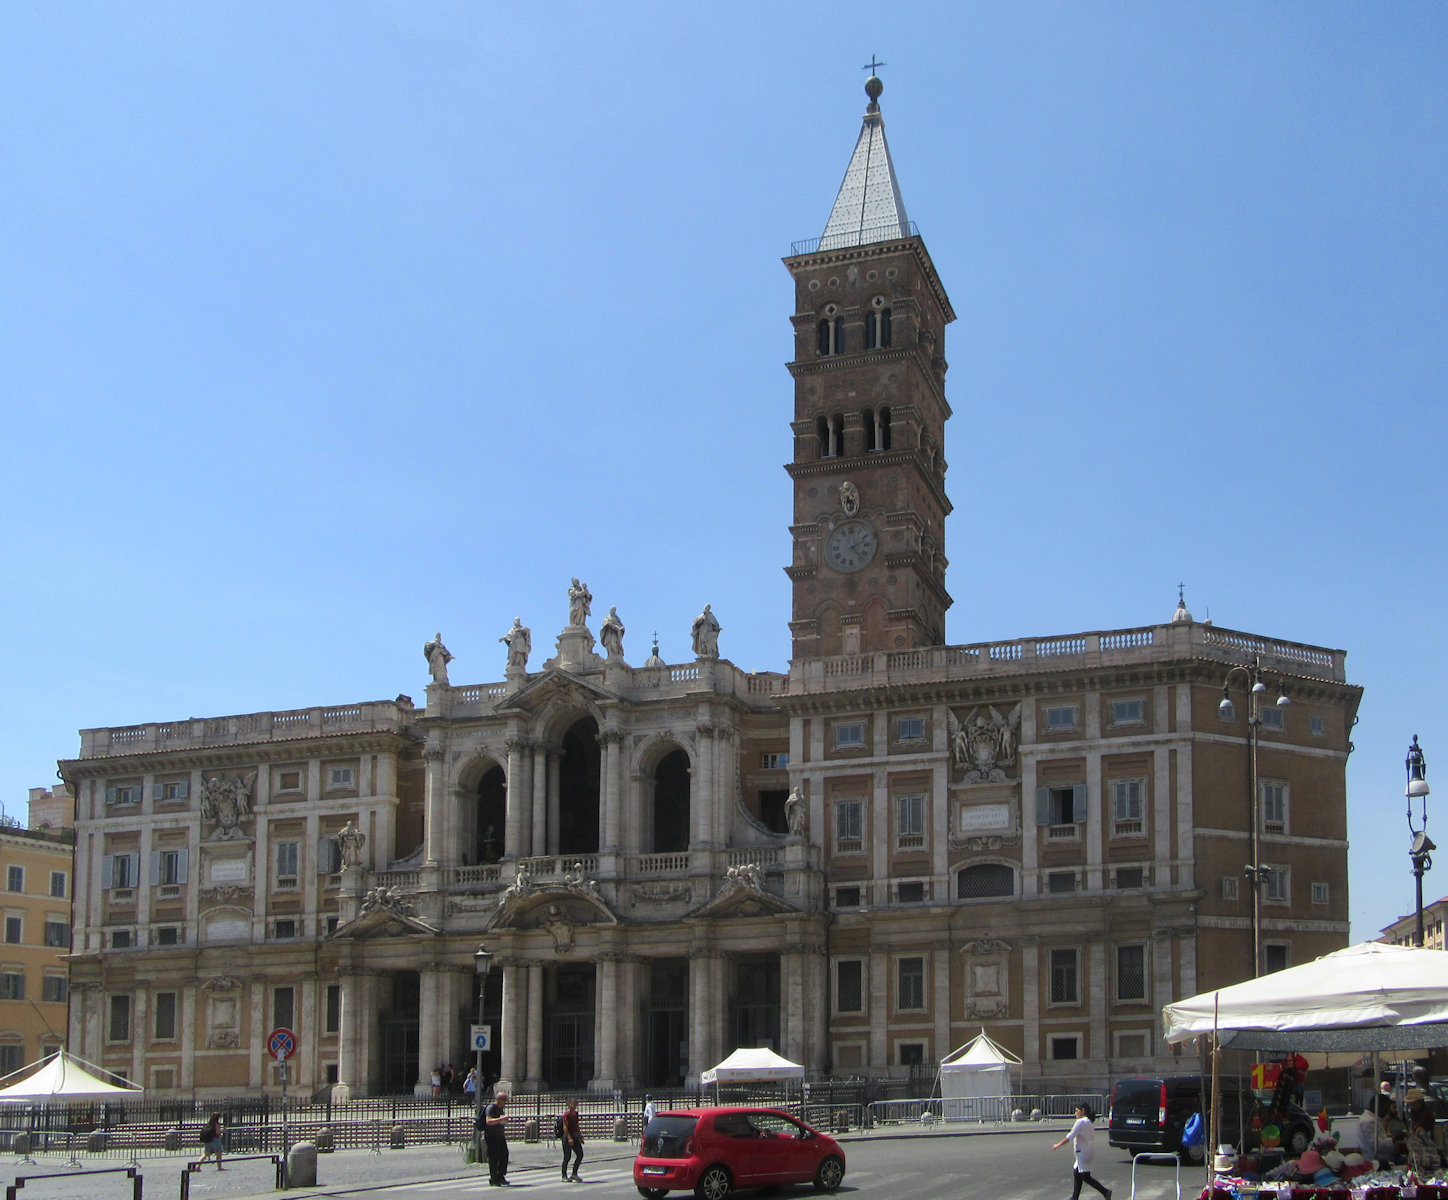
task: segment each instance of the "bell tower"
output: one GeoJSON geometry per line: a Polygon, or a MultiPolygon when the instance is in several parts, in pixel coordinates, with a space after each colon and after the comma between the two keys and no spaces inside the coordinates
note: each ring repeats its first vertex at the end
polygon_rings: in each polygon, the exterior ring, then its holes
{"type": "Polygon", "coordinates": [[[952,508],[945,493],[944,426],[951,412],[944,393],[944,330],[955,316],[923,242],[906,216],[887,147],[879,101],[884,85],[872,74],[864,87],[869,99],[862,130],[824,232],[818,240],[799,244],[784,262],[795,280],[794,356],[788,367],[794,380],[793,460],[787,468],[793,482],[791,659],[908,649],[943,644],[945,613],[952,601],[945,589],[944,520],[952,508]]]}

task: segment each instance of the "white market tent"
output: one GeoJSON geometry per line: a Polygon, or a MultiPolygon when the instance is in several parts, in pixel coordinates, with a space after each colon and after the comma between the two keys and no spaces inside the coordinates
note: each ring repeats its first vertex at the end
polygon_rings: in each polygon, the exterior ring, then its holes
{"type": "Polygon", "coordinates": [[[1008,1098],[1012,1093],[1012,1068],[1022,1065],[1020,1059],[993,1041],[982,1031],[977,1037],[941,1060],[940,1067],[941,1095],[943,1099],[974,1097],[1008,1098]]]}
{"type": "Polygon", "coordinates": [[[791,1062],[768,1048],[738,1048],[714,1067],[703,1072],[700,1083],[713,1084],[803,1080],[804,1066],[791,1062]]]}
{"type": "Polygon", "coordinates": [[[109,1073],[61,1050],[36,1064],[32,1064],[12,1074],[19,1075],[27,1071],[33,1072],[19,1081],[0,1088],[0,1102],[36,1104],[123,1100],[138,1098],[145,1090],[135,1085],[117,1086],[100,1077],[109,1073]]]}
{"type": "Polygon", "coordinates": [[[1339,950],[1307,963],[1165,1006],[1162,1011],[1164,1038],[1170,1044],[1217,1031],[1222,1047],[1283,1053],[1349,1051],[1357,1053],[1448,1045],[1448,953],[1369,942],[1339,950]]]}

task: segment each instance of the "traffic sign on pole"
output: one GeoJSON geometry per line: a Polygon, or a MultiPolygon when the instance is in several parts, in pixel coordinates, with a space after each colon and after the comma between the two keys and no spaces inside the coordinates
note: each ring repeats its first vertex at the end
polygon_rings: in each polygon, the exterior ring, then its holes
{"type": "Polygon", "coordinates": [[[492,1026],[487,1024],[472,1024],[471,1031],[472,1048],[479,1053],[491,1051],[491,1038],[492,1026]]]}
{"type": "Polygon", "coordinates": [[[276,1061],[283,1062],[294,1054],[297,1048],[297,1039],[292,1030],[284,1027],[278,1027],[269,1034],[267,1041],[267,1050],[276,1061]]]}

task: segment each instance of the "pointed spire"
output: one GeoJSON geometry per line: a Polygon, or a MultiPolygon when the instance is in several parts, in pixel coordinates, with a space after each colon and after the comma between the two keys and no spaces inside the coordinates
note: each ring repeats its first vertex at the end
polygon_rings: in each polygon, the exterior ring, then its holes
{"type": "Polygon", "coordinates": [[[888,150],[878,99],[883,90],[883,82],[872,72],[864,87],[869,99],[860,135],[820,242],[819,250],[831,250],[911,236],[911,231],[888,150]]]}

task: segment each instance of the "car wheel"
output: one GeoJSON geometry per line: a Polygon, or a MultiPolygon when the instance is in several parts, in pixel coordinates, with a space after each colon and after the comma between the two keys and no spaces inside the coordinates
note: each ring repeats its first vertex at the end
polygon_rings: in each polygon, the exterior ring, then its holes
{"type": "Polygon", "coordinates": [[[1289,1128],[1284,1143],[1291,1157],[1299,1157],[1311,1144],[1313,1139],[1311,1130],[1307,1127],[1302,1125],[1295,1125],[1289,1128]]]}
{"type": "Polygon", "coordinates": [[[838,1156],[830,1155],[821,1162],[816,1173],[813,1186],[817,1191],[834,1192],[840,1187],[844,1173],[844,1164],[838,1156]]]}
{"type": "Polygon", "coordinates": [[[644,1200],[662,1200],[668,1189],[658,1188],[650,1188],[638,1186],[637,1190],[644,1200]]]}
{"type": "Polygon", "coordinates": [[[1205,1148],[1201,1142],[1191,1146],[1185,1146],[1180,1149],[1178,1157],[1184,1165],[1199,1165],[1203,1162],[1205,1155],[1205,1148]]]}
{"type": "Polygon", "coordinates": [[[729,1171],[723,1165],[715,1164],[705,1169],[695,1187],[695,1195],[701,1200],[723,1200],[732,1189],[732,1181],[729,1171]]]}

